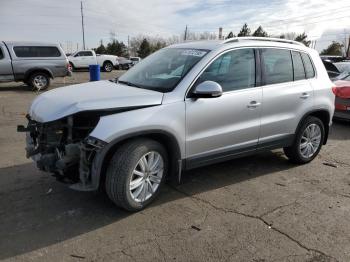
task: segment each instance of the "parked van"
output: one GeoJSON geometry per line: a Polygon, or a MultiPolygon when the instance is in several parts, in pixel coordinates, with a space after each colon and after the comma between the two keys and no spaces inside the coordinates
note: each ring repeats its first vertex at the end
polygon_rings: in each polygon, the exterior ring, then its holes
{"type": "Polygon", "coordinates": [[[18,42],[0,42],[0,82],[10,82],[14,81],[18,82],[21,81],[27,84],[35,90],[44,90],[48,88],[50,84],[50,80],[56,77],[70,76],[71,74],[68,60],[62,48],[57,44],[40,43],[18,42]]]}

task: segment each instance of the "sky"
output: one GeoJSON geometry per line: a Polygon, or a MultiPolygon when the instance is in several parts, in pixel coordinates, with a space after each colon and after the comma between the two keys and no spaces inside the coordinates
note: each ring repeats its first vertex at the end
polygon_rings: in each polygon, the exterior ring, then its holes
{"type": "MultiPolygon", "coordinates": [[[[101,38],[106,44],[109,40],[111,32],[115,33],[117,39],[127,43],[127,39],[142,34],[142,35],[168,37],[183,34],[186,24],[190,32],[218,32],[218,27],[223,27],[224,35],[232,31],[236,35],[244,23],[248,23],[249,27],[254,30],[260,25],[271,35],[279,35],[286,32],[306,32],[311,40],[316,40],[316,49],[321,50],[334,40],[341,41],[350,36],[350,2],[343,0],[214,0],[95,0],[83,0],[83,7],[85,27],[85,36],[87,48],[97,47],[101,38]]],[[[0,40],[17,40],[59,42],[68,53],[82,48],[82,38],[80,0],[0,0],[0,40]]]]}

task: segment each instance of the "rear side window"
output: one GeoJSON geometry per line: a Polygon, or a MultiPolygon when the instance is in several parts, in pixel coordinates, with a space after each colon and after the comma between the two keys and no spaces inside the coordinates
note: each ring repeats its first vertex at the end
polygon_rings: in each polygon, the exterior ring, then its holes
{"type": "Polygon", "coordinates": [[[315,74],[314,68],[311,61],[310,57],[305,53],[301,53],[305,68],[306,76],[307,79],[312,78],[316,75],[315,74]]]}
{"type": "Polygon", "coordinates": [[[303,62],[301,56],[302,55],[298,52],[292,51],[293,66],[294,70],[294,81],[306,79],[306,77],[303,62]]]}
{"type": "Polygon", "coordinates": [[[0,59],[3,59],[4,57],[3,51],[2,50],[0,46],[0,59]]]}
{"type": "Polygon", "coordinates": [[[291,52],[289,50],[279,49],[267,48],[269,49],[261,49],[261,53],[263,61],[263,66],[265,77],[265,84],[267,85],[280,83],[289,82],[293,81],[293,68],[291,56],[291,52]]]}
{"type": "Polygon", "coordinates": [[[13,49],[17,57],[59,57],[62,55],[57,47],[43,46],[15,46],[13,49]]]}
{"type": "Polygon", "coordinates": [[[79,56],[93,56],[92,52],[90,51],[81,51],[83,52],[79,52],[78,55],[79,56]]]}
{"type": "Polygon", "coordinates": [[[224,92],[248,88],[255,86],[255,57],[253,49],[240,49],[236,50],[230,51],[222,55],[213,62],[203,73],[198,80],[196,84],[209,80],[219,83],[222,87],[224,92]]]}

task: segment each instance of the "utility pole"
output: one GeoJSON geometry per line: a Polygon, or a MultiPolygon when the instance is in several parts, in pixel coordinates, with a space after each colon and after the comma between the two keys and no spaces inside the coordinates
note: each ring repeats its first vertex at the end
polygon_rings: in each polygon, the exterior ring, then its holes
{"type": "Polygon", "coordinates": [[[187,39],[187,32],[188,30],[187,25],[186,25],[184,37],[184,41],[188,40],[187,39]]]}
{"type": "Polygon", "coordinates": [[[81,10],[82,26],[83,42],[83,50],[85,50],[85,38],[84,25],[84,21],[83,8],[83,4],[81,0],[81,10]]]}
{"type": "Polygon", "coordinates": [[[130,58],[130,37],[128,34],[128,54],[130,58]]]}
{"type": "Polygon", "coordinates": [[[346,54],[346,58],[349,58],[350,54],[350,36],[349,36],[347,49],[346,54]]]}

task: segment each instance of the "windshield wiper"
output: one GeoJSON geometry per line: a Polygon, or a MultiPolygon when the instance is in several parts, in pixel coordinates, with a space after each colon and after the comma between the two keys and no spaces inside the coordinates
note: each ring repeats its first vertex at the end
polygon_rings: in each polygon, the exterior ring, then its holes
{"type": "Polygon", "coordinates": [[[139,85],[126,81],[119,81],[118,79],[117,83],[125,84],[125,85],[134,87],[141,88],[139,85]]]}

